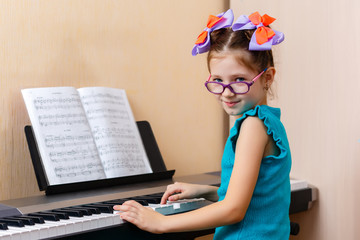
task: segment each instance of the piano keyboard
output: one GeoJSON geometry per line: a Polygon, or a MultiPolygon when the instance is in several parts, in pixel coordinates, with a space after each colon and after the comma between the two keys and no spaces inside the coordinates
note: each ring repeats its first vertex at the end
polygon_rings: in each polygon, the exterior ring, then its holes
{"type": "MultiPolygon", "coordinates": [[[[25,214],[20,216],[4,217],[0,218],[0,239],[15,240],[24,240],[58,238],[62,238],[73,234],[99,230],[109,227],[115,227],[125,223],[113,209],[113,205],[121,204],[128,199],[117,199],[113,200],[100,202],[81,205],[43,211],[25,214]]],[[[143,196],[139,196],[130,198],[145,206],[150,207],[164,215],[180,213],[193,210],[209,204],[209,200],[201,199],[182,200],[162,205],[159,204],[163,193],[157,193],[143,196]]]]}

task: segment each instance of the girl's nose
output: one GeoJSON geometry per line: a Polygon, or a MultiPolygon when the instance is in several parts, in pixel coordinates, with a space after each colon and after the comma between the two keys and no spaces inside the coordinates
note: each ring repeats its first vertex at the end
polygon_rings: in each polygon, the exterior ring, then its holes
{"type": "Polygon", "coordinates": [[[226,87],[223,92],[222,95],[227,97],[235,95],[230,89],[229,87],[226,87]]]}

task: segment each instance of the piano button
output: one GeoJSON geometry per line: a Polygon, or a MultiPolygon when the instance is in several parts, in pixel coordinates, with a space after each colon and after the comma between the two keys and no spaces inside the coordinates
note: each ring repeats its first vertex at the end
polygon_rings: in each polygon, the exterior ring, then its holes
{"type": "Polygon", "coordinates": [[[84,208],[80,208],[71,207],[67,208],[62,208],[62,210],[71,210],[69,211],[74,210],[81,212],[84,216],[88,216],[92,215],[92,214],[91,210],[84,208]]]}
{"type": "Polygon", "coordinates": [[[56,209],[55,209],[53,210],[52,211],[52,212],[56,212],[65,213],[69,215],[70,216],[79,217],[83,217],[83,213],[81,211],[73,210],[56,209]]]}
{"type": "Polygon", "coordinates": [[[35,225],[34,221],[32,219],[28,218],[20,217],[21,216],[17,217],[7,217],[4,219],[15,220],[21,220],[24,224],[25,225],[35,225]]]}
{"type": "Polygon", "coordinates": [[[24,222],[20,220],[14,220],[16,219],[12,220],[3,218],[1,220],[0,218],[0,223],[5,223],[9,226],[22,227],[24,227],[24,222]]]}
{"type": "Polygon", "coordinates": [[[6,223],[0,223],[0,230],[7,230],[8,228],[6,223]]]}
{"type": "Polygon", "coordinates": [[[44,219],[42,217],[32,216],[27,215],[24,215],[19,217],[20,218],[26,218],[31,219],[35,222],[33,223],[44,223],[44,219]]]}
{"type": "Polygon", "coordinates": [[[110,204],[106,205],[107,204],[87,204],[85,205],[81,205],[84,207],[90,207],[97,208],[99,209],[101,213],[113,213],[113,209],[111,205],[110,204]]]}
{"type": "Polygon", "coordinates": [[[58,221],[60,220],[58,216],[55,214],[42,213],[38,212],[39,213],[31,213],[27,215],[32,216],[41,217],[45,220],[50,221],[58,221]]]}

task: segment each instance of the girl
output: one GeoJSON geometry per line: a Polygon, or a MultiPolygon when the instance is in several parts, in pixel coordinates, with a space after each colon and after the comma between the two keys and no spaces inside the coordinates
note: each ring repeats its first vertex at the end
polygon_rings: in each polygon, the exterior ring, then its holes
{"type": "Polygon", "coordinates": [[[192,51],[193,55],[209,51],[207,60],[210,76],[205,85],[208,91],[213,94],[227,113],[237,119],[231,130],[224,151],[222,162],[221,186],[217,189],[216,187],[179,183],[169,185],[162,198],[161,202],[190,198],[219,195],[217,202],[197,210],[177,215],[164,216],[133,201],[129,201],[120,206],[114,206],[115,210],[122,211],[121,218],[136,225],[141,229],[155,233],[176,232],[203,229],[216,227],[214,239],[272,239],[276,240],[289,239],[290,229],[289,215],[290,195],[290,185],[289,174],[291,166],[291,158],[289,146],[285,130],[280,120],[280,109],[267,106],[267,95],[270,87],[274,80],[275,71],[271,47],[281,42],[284,38],[283,34],[267,27],[274,19],[266,15],[260,16],[257,12],[248,16],[241,16],[232,26],[233,18],[232,10],[214,16],[210,16],[205,31],[200,34],[192,51]]]}

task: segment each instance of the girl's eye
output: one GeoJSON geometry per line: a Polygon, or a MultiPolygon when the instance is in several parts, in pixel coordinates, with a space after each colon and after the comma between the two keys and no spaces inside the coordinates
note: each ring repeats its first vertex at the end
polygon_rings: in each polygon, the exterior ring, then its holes
{"type": "Polygon", "coordinates": [[[240,77],[235,79],[236,82],[241,81],[245,81],[245,78],[240,77]]]}
{"type": "Polygon", "coordinates": [[[213,79],[214,82],[222,82],[222,80],[218,78],[213,79]]]}

